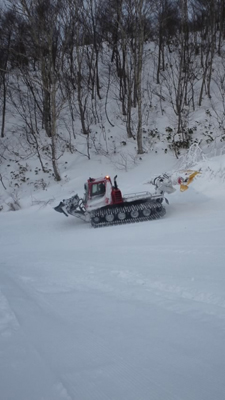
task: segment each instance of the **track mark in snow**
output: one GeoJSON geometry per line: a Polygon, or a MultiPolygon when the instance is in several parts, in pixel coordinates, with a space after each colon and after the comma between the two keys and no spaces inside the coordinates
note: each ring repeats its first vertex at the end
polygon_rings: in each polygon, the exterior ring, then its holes
{"type": "Polygon", "coordinates": [[[10,336],[14,330],[18,329],[19,325],[19,324],[14,313],[11,308],[6,298],[0,290],[0,334],[3,336],[10,336]]]}
{"type": "MultiPolygon", "coordinates": [[[[29,286],[30,280],[12,277],[7,273],[1,273],[1,281],[5,287],[7,293],[13,293],[10,303],[20,323],[20,333],[21,341],[26,349],[31,367],[42,379],[44,373],[48,382],[52,382],[51,397],[47,397],[44,390],[41,398],[45,400],[73,400],[78,398],[93,399],[112,399],[109,387],[117,394],[123,391],[126,385],[135,389],[143,379],[148,383],[148,373],[143,370],[140,376],[134,371],[137,377],[134,381],[130,376],[131,369],[129,359],[121,357],[117,351],[109,346],[108,338],[105,338],[104,333],[93,330],[80,318],[78,327],[76,323],[76,317],[72,320],[67,318],[62,312],[63,308],[58,309],[55,303],[56,297],[54,297],[54,303],[48,302],[44,297],[29,286]],[[117,375],[117,388],[115,389],[111,373],[117,375]],[[26,288],[25,281],[29,284],[26,288]],[[109,388],[104,382],[108,382],[109,388]]],[[[30,400],[25,396],[22,400],[30,400]]],[[[81,292],[81,298],[85,297],[81,292]]],[[[60,303],[60,297],[56,299],[60,303]]],[[[21,388],[20,393],[24,393],[21,388]]]]}
{"type": "MultiPolygon", "coordinates": [[[[5,374],[9,375],[9,369],[11,378],[14,382],[13,389],[19,384],[20,388],[20,393],[23,393],[23,400],[30,400],[31,398],[37,400],[73,400],[69,393],[68,388],[64,385],[57,367],[51,359],[53,355],[48,349],[48,347],[54,348],[54,342],[58,337],[60,342],[60,330],[63,331],[60,321],[56,323],[56,319],[54,314],[49,313],[45,303],[39,302],[28,288],[25,288],[23,283],[8,274],[1,271],[0,276],[0,285],[7,295],[11,292],[10,301],[0,292],[0,329],[6,337],[6,346],[3,353],[5,360],[5,374]],[[24,378],[23,373],[23,369],[29,368],[28,363],[30,367],[29,373],[31,374],[29,384],[24,378]],[[12,346],[10,340],[9,334],[6,336],[5,332],[12,333],[11,326],[15,327],[13,341],[17,344],[12,346]],[[37,388],[35,374],[42,380],[43,388],[37,388]]],[[[1,385],[2,391],[7,390],[1,385]]],[[[9,399],[17,400],[16,396],[9,399]]],[[[4,386],[8,384],[4,381],[4,386]]]]}
{"type": "Polygon", "coordinates": [[[63,383],[61,382],[60,382],[55,385],[54,386],[55,391],[59,394],[60,398],[60,399],[65,400],[73,400],[73,398],[69,395],[67,390],[63,383]]]}
{"type": "Polygon", "coordinates": [[[119,281],[123,281],[123,288],[125,283],[127,288],[126,293],[128,295],[134,293],[135,289],[135,298],[141,301],[153,303],[177,313],[189,313],[194,318],[202,318],[203,320],[207,319],[207,316],[214,317],[221,321],[225,330],[225,297],[209,290],[207,292],[205,286],[203,291],[199,291],[199,284],[196,289],[194,286],[195,280],[194,278],[190,279],[188,286],[170,284],[167,278],[164,282],[153,278],[149,278],[139,273],[124,269],[123,271],[113,271],[113,275],[115,275],[118,281],[116,286],[119,288],[119,281]]]}

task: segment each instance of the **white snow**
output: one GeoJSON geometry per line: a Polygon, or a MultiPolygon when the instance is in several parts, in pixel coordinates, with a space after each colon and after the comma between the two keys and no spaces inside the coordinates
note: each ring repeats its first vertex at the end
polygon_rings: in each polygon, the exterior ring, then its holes
{"type": "MultiPolygon", "coordinates": [[[[225,372],[225,213],[224,209],[225,197],[224,181],[225,156],[200,161],[192,167],[201,169],[201,173],[184,193],[179,192],[178,185],[176,192],[168,196],[167,214],[161,220],[95,229],[89,223],[54,212],[53,207],[61,200],[77,192],[82,195],[83,185],[91,173],[92,177],[115,172],[110,165],[89,161],[78,172],[74,165],[74,178],[67,184],[53,186],[37,194],[39,200],[55,199],[51,204],[28,207],[29,197],[22,198],[23,209],[16,212],[0,212],[0,241],[1,245],[0,268],[0,400],[225,400],[224,376],[225,372]]],[[[158,173],[166,172],[177,173],[176,159],[166,155],[162,158],[150,154],[143,157],[143,161],[132,171],[118,173],[118,184],[124,194],[151,189],[145,183],[158,173]]]]}

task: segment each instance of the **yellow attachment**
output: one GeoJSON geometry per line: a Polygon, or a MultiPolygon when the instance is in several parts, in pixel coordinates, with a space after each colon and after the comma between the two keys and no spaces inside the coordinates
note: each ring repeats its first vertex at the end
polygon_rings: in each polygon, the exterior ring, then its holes
{"type": "Polygon", "coordinates": [[[188,185],[193,181],[195,176],[198,174],[200,174],[200,172],[198,171],[196,171],[192,173],[189,177],[189,178],[187,182],[187,186],[188,185]]]}
{"type": "Polygon", "coordinates": [[[186,183],[184,183],[180,184],[180,191],[183,192],[187,190],[188,189],[188,185],[193,181],[196,175],[200,174],[200,172],[198,171],[194,171],[189,177],[186,183]]]}
{"type": "Polygon", "coordinates": [[[180,184],[180,191],[183,192],[187,190],[188,188],[189,187],[185,184],[180,184]]]}

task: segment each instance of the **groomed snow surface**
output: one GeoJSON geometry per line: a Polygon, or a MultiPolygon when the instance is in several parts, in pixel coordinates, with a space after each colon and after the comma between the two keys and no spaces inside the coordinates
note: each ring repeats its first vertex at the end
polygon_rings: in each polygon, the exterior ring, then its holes
{"type": "MultiPolygon", "coordinates": [[[[28,207],[16,212],[0,212],[0,241],[1,245],[0,262],[0,400],[225,400],[225,392],[225,197],[224,182],[225,160],[223,156],[197,166],[202,168],[202,174],[197,177],[186,192],[180,193],[178,185],[176,192],[169,196],[170,205],[166,205],[167,213],[163,219],[139,223],[94,229],[88,223],[54,212],[53,207],[63,198],[70,197],[73,185],[75,194],[88,177],[85,170],[73,181],[59,190],[56,186],[45,193],[46,199],[54,194],[55,202],[44,207],[38,206],[28,207]]],[[[118,184],[123,192],[150,189],[142,184],[151,177],[152,164],[147,171],[145,162],[142,169],[139,165],[135,170],[118,175],[118,184]]],[[[97,177],[98,171],[93,168],[92,175],[97,177]]]]}

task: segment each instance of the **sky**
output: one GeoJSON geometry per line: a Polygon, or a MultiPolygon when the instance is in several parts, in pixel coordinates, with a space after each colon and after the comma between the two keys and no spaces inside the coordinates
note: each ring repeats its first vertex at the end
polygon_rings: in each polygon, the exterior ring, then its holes
{"type": "Polygon", "coordinates": [[[123,193],[154,189],[145,183],[158,172],[169,172],[173,178],[183,169],[169,153],[167,157],[144,155],[142,162],[129,172],[118,171],[115,167],[99,158],[83,162],[78,171],[76,165],[69,170],[70,181],[59,184],[54,184],[31,195],[26,191],[20,193],[21,210],[14,212],[3,210],[0,214],[0,239],[1,247],[0,270],[0,377],[1,399],[6,400],[178,400],[225,400],[224,376],[225,366],[225,302],[224,237],[225,233],[224,186],[225,156],[215,157],[193,163],[192,168],[201,171],[187,191],[181,194],[178,184],[175,192],[168,196],[170,205],[165,204],[167,214],[159,220],[95,229],[88,223],[55,212],[53,208],[63,198],[69,197],[77,192],[82,196],[83,184],[90,175],[97,177],[105,173],[118,174],[118,184],[123,193]]]}

